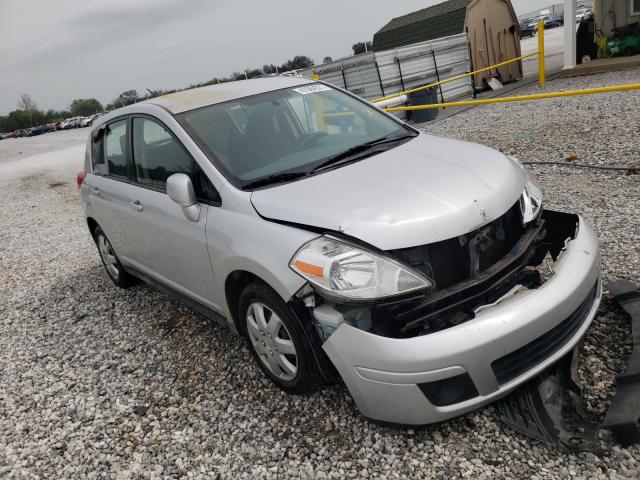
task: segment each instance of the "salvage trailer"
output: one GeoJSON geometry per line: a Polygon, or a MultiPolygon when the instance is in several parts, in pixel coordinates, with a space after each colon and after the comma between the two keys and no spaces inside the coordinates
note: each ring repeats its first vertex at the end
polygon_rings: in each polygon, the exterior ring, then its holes
{"type": "MultiPolygon", "coordinates": [[[[305,69],[301,72],[303,77],[310,77],[317,75],[321,81],[343,88],[369,101],[388,95],[404,91],[468,72],[470,67],[468,42],[465,33],[392,49],[353,56],[305,69]]],[[[465,78],[438,86],[437,94],[440,102],[470,97],[474,92],[471,78],[465,78]]],[[[404,118],[404,112],[396,112],[397,116],[404,118]]]]}

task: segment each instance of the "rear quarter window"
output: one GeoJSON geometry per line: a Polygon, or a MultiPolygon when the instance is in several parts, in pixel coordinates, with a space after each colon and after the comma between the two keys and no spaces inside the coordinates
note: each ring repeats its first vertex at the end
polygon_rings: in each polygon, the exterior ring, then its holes
{"type": "Polygon", "coordinates": [[[108,174],[113,176],[126,178],[128,174],[127,155],[127,122],[125,120],[110,124],[107,128],[104,140],[105,144],[105,154],[108,174]]]}

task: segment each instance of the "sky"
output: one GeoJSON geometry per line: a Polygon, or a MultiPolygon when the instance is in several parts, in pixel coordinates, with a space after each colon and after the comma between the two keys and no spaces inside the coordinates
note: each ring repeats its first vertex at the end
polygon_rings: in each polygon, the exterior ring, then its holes
{"type": "MultiPolygon", "coordinates": [[[[125,90],[136,89],[142,95],[147,90],[179,88],[246,69],[272,63],[278,65],[297,55],[307,55],[319,64],[325,56],[339,58],[351,54],[351,44],[372,38],[374,33],[392,18],[440,2],[436,0],[109,0],[0,0],[0,116],[16,108],[20,94],[29,93],[41,109],[64,109],[76,98],[96,98],[104,104],[109,103],[125,90]]],[[[512,0],[517,15],[550,5],[552,0],[512,0]]]]}

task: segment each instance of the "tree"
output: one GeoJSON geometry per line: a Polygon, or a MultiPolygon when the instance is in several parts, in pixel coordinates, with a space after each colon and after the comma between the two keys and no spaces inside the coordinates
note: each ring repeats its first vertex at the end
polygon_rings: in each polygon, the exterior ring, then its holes
{"type": "Polygon", "coordinates": [[[306,56],[295,56],[294,58],[289,60],[283,64],[280,68],[280,72],[286,72],[286,71],[302,69],[314,66],[313,60],[306,56]]]}
{"type": "Polygon", "coordinates": [[[356,55],[364,53],[371,51],[372,47],[372,42],[370,41],[365,42],[357,42],[356,44],[352,45],[353,54],[356,55]]]}
{"type": "Polygon", "coordinates": [[[322,63],[324,64],[332,62],[333,60],[331,56],[326,56],[325,58],[324,56],[322,63]]]}
{"type": "Polygon", "coordinates": [[[137,102],[139,97],[136,90],[129,90],[122,93],[114,100],[112,105],[114,108],[118,108],[132,104],[137,102]]]}
{"type": "Polygon", "coordinates": [[[71,102],[70,108],[72,116],[88,116],[93,114],[98,113],[103,111],[103,107],[101,103],[93,97],[89,99],[76,99],[71,102]]]}
{"type": "Polygon", "coordinates": [[[257,69],[253,68],[255,69],[246,69],[244,72],[245,77],[248,79],[261,77],[263,74],[261,70],[257,69]]]}
{"type": "Polygon", "coordinates": [[[37,105],[33,100],[29,94],[22,94],[17,104],[19,110],[24,110],[22,111],[30,112],[37,109],[37,105]]]}
{"type": "MultiPolygon", "coordinates": [[[[35,126],[34,119],[34,114],[37,110],[37,104],[33,100],[30,95],[25,93],[21,95],[20,99],[17,103],[18,109],[27,112],[29,116],[30,120],[30,126],[35,126]]],[[[23,127],[16,127],[19,128],[25,128],[23,127]]]]}
{"type": "Polygon", "coordinates": [[[277,72],[277,68],[275,65],[271,64],[265,64],[262,69],[263,73],[263,74],[267,75],[272,74],[276,74],[277,72]]]}
{"type": "Polygon", "coordinates": [[[14,110],[6,116],[0,118],[0,130],[4,132],[9,132],[13,131],[17,129],[27,128],[32,126],[32,117],[30,113],[24,110],[14,110]]]}

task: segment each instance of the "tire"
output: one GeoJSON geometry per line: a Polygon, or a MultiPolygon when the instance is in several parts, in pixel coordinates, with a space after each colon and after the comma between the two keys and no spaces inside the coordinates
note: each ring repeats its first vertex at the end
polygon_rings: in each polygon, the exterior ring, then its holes
{"type": "Polygon", "coordinates": [[[108,239],[102,229],[97,225],[94,231],[94,238],[101,259],[106,272],[111,280],[120,288],[128,288],[136,283],[135,278],[130,275],[125,271],[108,239]]]}
{"type": "Polygon", "coordinates": [[[311,345],[297,317],[277,293],[263,283],[251,283],[242,291],[239,301],[239,324],[248,347],[257,364],[272,382],[287,393],[298,394],[312,393],[318,389],[322,383],[311,345]]]}

